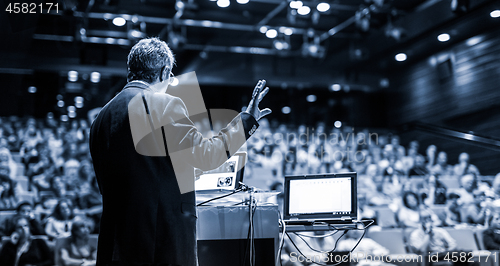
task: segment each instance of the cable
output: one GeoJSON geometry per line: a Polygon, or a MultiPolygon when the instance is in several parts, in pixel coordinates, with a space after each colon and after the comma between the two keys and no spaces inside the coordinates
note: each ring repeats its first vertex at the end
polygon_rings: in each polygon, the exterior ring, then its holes
{"type": "Polygon", "coordinates": [[[244,191],[244,190],[240,188],[241,189],[238,189],[234,191],[224,195],[210,199],[201,203],[197,204],[198,207],[209,202],[219,199],[230,196],[231,195],[235,194],[239,192],[244,191]]]}
{"type": "MultiPolygon", "coordinates": [[[[335,241],[334,248],[330,251],[328,252],[333,252],[336,248],[338,241],[346,234],[348,230],[364,230],[363,234],[357,242],[355,246],[349,251],[350,255],[353,251],[359,244],[364,237],[366,233],[366,229],[375,222],[373,221],[375,220],[363,220],[359,222],[357,222],[363,224],[363,228],[357,228],[355,229],[347,227],[348,226],[340,227],[332,226],[331,224],[327,224],[330,225],[328,226],[336,230],[344,230],[344,233],[335,241]],[[364,225],[364,222],[370,222],[366,225],[364,225]]],[[[289,232],[285,232],[285,233],[290,240],[293,245],[300,254],[304,257],[306,257],[298,247],[288,233],[289,232]]],[[[311,261],[312,263],[323,266],[334,266],[338,265],[343,262],[345,261],[342,260],[334,264],[328,264],[330,265],[320,263],[313,261],[311,261]]],[[[299,236],[307,245],[307,246],[313,250],[318,252],[317,250],[313,249],[303,238],[298,235],[296,236],[299,236]]],[[[325,252],[319,251],[321,253],[328,253],[326,252],[325,252]]]]}
{"type": "MultiPolygon", "coordinates": [[[[344,230],[344,232],[335,242],[333,249],[325,251],[319,250],[316,249],[311,246],[310,245],[302,236],[294,232],[294,234],[298,236],[311,250],[321,253],[327,253],[332,251],[336,249],[337,244],[340,239],[346,234],[347,230],[344,230]]],[[[339,231],[335,232],[336,233],[339,231]]]]}
{"type": "Polygon", "coordinates": [[[296,232],[294,232],[294,234],[299,235],[304,237],[313,238],[322,238],[334,235],[340,231],[341,230],[337,230],[334,232],[322,235],[306,235],[296,232]]]}
{"type": "Polygon", "coordinates": [[[277,264],[279,260],[279,265],[282,266],[282,262],[281,257],[282,249],[284,244],[284,240],[286,231],[286,224],[282,218],[282,217],[280,212],[278,208],[279,222],[283,229],[282,235],[279,243],[276,261],[275,264],[277,264]]]}
{"type": "Polygon", "coordinates": [[[253,217],[255,216],[256,208],[257,210],[257,205],[252,205],[254,206],[250,206],[249,215],[249,228],[247,236],[247,247],[245,247],[245,254],[243,260],[243,265],[245,265],[245,262],[247,258],[247,254],[250,253],[249,260],[250,258],[250,266],[253,266],[252,261],[255,262],[255,251],[254,238],[254,234],[253,217]]]}

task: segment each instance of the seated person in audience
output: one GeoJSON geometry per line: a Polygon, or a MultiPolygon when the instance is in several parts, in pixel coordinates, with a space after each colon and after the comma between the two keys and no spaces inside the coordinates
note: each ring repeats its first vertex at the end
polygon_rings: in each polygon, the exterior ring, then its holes
{"type": "Polygon", "coordinates": [[[17,200],[18,202],[14,188],[15,184],[14,183],[8,176],[4,175],[0,175],[0,209],[14,209],[17,205],[17,200]]]}
{"type": "Polygon", "coordinates": [[[404,171],[402,162],[400,161],[394,153],[390,153],[388,156],[388,164],[385,168],[383,172],[383,175],[386,176],[392,176],[397,175],[395,176],[400,176],[404,175],[404,171]]]}
{"type": "Polygon", "coordinates": [[[484,247],[488,250],[500,250],[500,212],[496,211],[495,211],[492,216],[491,220],[489,223],[489,228],[484,231],[483,232],[483,239],[484,247]]]}
{"type": "Polygon", "coordinates": [[[84,221],[75,221],[72,226],[71,231],[70,241],[65,242],[60,251],[60,256],[63,266],[73,266],[86,265],[84,266],[96,265],[97,250],[89,244],[90,231],[91,229],[89,225],[84,221]]]}
{"type": "Polygon", "coordinates": [[[49,149],[47,148],[45,144],[38,144],[39,149],[38,156],[34,157],[30,160],[29,167],[27,174],[28,178],[32,181],[33,186],[31,189],[35,188],[39,191],[44,190],[48,190],[50,186],[50,178],[54,175],[59,173],[52,158],[51,158],[49,149]]]}
{"type": "Polygon", "coordinates": [[[443,183],[439,181],[437,174],[431,174],[426,176],[423,182],[418,184],[417,189],[423,200],[426,205],[430,206],[436,204],[446,204],[446,196],[447,188],[443,183]]]}
{"type": "Polygon", "coordinates": [[[364,254],[359,258],[361,262],[363,257],[367,258],[367,255],[376,256],[382,256],[389,255],[389,250],[372,239],[366,236],[365,235],[361,241],[359,241],[360,239],[363,234],[363,230],[349,230],[346,234],[338,243],[337,247],[335,251],[351,251],[355,246],[357,247],[352,251],[351,255],[354,259],[358,253],[364,254]],[[357,246],[355,245],[359,242],[359,244],[357,246]]]}
{"type": "Polygon", "coordinates": [[[368,195],[369,201],[369,205],[376,206],[386,206],[390,204],[394,201],[390,194],[386,193],[384,189],[385,184],[384,180],[385,178],[381,176],[375,176],[374,178],[374,182],[376,186],[376,190],[371,193],[368,195]]]}
{"type": "Polygon", "coordinates": [[[426,159],[426,166],[429,171],[430,171],[435,164],[436,155],[437,147],[434,145],[429,145],[426,151],[427,158],[426,159]]]}
{"type": "Polygon", "coordinates": [[[495,177],[493,181],[492,188],[493,193],[496,200],[500,199],[500,173],[498,173],[495,177]]]}
{"type": "Polygon", "coordinates": [[[71,191],[77,191],[80,184],[80,180],[78,172],[80,167],[80,164],[77,160],[73,159],[69,159],[64,165],[64,174],[61,176],[63,181],[66,185],[68,190],[71,191]]]}
{"type": "Polygon", "coordinates": [[[367,198],[365,194],[362,194],[358,196],[358,203],[359,211],[358,209],[359,217],[362,219],[371,219],[376,220],[376,212],[368,205],[367,198]]]}
{"type": "Polygon", "coordinates": [[[431,255],[436,253],[443,254],[456,248],[456,242],[445,229],[434,226],[432,216],[428,209],[423,208],[419,210],[420,218],[420,226],[411,233],[409,240],[409,244],[413,251],[417,254],[431,255]]]}
{"type": "Polygon", "coordinates": [[[53,265],[53,254],[43,239],[33,239],[30,230],[29,221],[24,217],[18,215],[18,219],[13,223],[16,225],[14,231],[10,233],[10,238],[2,247],[0,253],[0,261],[2,266],[29,266],[27,265],[46,266],[53,265]]]}
{"type": "MultiPolygon", "coordinates": [[[[409,227],[418,228],[421,224],[420,215],[419,210],[426,207],[422,205],[420,197],[415,193],[411,191],[406,191],[402,197],[402,203],[396,214],[399,226],[404,228],[409,227]]],[[[431,215],[432,221],[434,226],[440,226],[441,222],[438,216],[431,211],[429,209],[428,211],[431,215]]]]}
{"type": "Polygon", "coordinates": [[[408,175],[410,171],[415,165],[415,159],[417,155],[417,151],[414,149],[410,149],[412,148],[408,149],[408,154],[406,155],[403,154],[403,156],[401,160],[406,175],[408,175]]]}
{"type": "Polygon", "coordinates": [[[46,222],[45,231],[48,236],[53,239],[60,237],[66,237],[70,235],[71,227],[74,221],[73,205],[71,201],[68,199],[61,198],[55,207],[52,214],[48,217],[46,222]]]}
{"type": "Polygon", "coordinates": [[[414,166],[410,169],[408,174],[410,177],[413,176],[423,176],[427,175],[429,171],[428,170],[425,164],[425,158],[421,155],[417,155],[415,158],[414,166]]]}
{"type": "Polygon", "coordinates": [[[23,201],[18,204],[16,211],[16,214],[9,218],[5,220],[0,230],[0,236],[6,236],[10,232],[14,231],[16,225],[15,222],[21,217],[26,218],[29,223],[30,229],[31,234],[36,235],[44,235],[45,233],[44,229],[40,220],[36,216],[33,210],[31,203],[23,201]]]}
{"type": "Polygon", "coordinates": [[[455,193],[451,193],[448,195],[448,199],[446,205],[445,214],[446,216],[444,224],[446,226],[453,226],[461,223],[461,206],[459,203],[460,195],[459,195],[455,193]]]}
{"type": "Polygon", "coordinates": [[[463,175],[460,179],[461,188],[455,192],[459,195],[460,195],[460,204],[464,206],[469,204],[474,203],[474,199],[473,192],[477,187],[477,181],[476,176],[475,176],[471,174],[463,175]]]}
{"type": "Polygon", "coordinates": [[[472,174],[479,177],[480,173],[478,169],[475,165],[469,163],[469,154],[464,152],[459,155],[458,164],[454,166],[454,174],[457,176],[461,176],[471,174],[472,174]]]}
{"type": "Polygon", "coordinates": [[[438,153],[437,162],[431,169],[432,172],[437,175],[444,176],[450,176],[454,174],[453,167],[447,163],[447,156],[446,152],[442,151],[438,153]]]}
{"type": "Polygon", "coordinates": [[[474,201],[472,204],[464,205],[462,209],[463,222],[476,225],[484,225],[491,215],[492,209],[492,201],[490,197],[486,197],[485,191],[479,189],[475,189],[473,193],[474,197],[474,201]]]}
{"type": "Polygon", "coordinates": [[[11,153],[9,149],[5,147],[0,147],[0,164],[5,164],[8,166],[10,171],[9,170],[10,175],[9,176],[11,179],[16,177],[17,175],[17,164],[12,158],[12,157],[11,153]]]}
{"type": "MultiPolygon", "coordinates": [[[[77,197],[75,200],[76,204],[75,214],[80,214],[86,219],[91,219],[95,225],[99,225],[102,213],[102,198],[99,191],[95,176],[92,183],[88,182],[82,183],[77,197]]],[[[93,226],[96,231],[90,233],[98,233],[99,226],[93,226]]]]}
{"type": "Polygon", "coordinates": [[[59,176],[53,176],[50,180],[50,191],[52,195],[53,193],[53,197],[58,198],[67,198],[72,200],[72,201],[76,198],[77,194],[76,193],[76,189],[72,190],[71,191],[69,187],[68,186],[64,181],[63,177],[59,176]]]}

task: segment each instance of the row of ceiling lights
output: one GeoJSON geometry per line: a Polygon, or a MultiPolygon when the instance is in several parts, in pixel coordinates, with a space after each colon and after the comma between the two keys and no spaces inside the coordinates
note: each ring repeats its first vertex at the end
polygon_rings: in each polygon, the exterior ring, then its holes
{"type": "MultiPolygon", "coordinates": [[[[437,36],[437,40],[441,42],[446,42],[450,40],[451,38],[450,34],[446,33],[442,33],[437,36]]],[[[395,55],[395,60],[401,62],[405,61],[407,59],[407,55],[404,53],[397,53],[399,54],[395,55]]],[[[491,12],[490,13],[490,17],[493,18],[500,18],[500,10],[495,10],[491,12]]],[[[471,41],[469,44],[469,42],[466,44],[470,45],[473,45],[471,41]]],[[[479,39],[475,38],[474,38],[470,40],[477,40],[479,39]]]]}
{"type": "MultiPolygon", "coordinates": [[[[290,1],[290,7],[294,9],[297,9],[297,13],[301,15],[306,15],[310,13],[311,9],[309,6],[305,6],[302,1],[298,0],[300,1],[290,1]]],[[[325,12],[329,10],[330,9],[330,5],[326,2],[322,2],[317,4],[316,9],[320,12],[325,12]]],[[[214,2],[216,1],[218,6],[222,8],[225,8],[230,6],[230,0],[209,0],[214,2]]],[[[250,1],[248,0],[236,0],[237,3],[242,4],[246,4],[250,1]]]]}

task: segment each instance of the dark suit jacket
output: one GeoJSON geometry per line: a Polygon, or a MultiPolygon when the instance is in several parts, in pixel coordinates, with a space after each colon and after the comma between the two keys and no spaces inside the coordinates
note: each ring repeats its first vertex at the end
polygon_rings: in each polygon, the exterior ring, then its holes
{"type": "Polygon", "coordinates": [[[92,124],[90,136],[90,149],[100,190],[103,197],[103,208],[98,245],[98,265],[108,264],[114,261],[139,264],[146,263],[163,263],[177,265],[197,265],[196,248],[196,211],[194,191],[181,194],[175,173],[190,175],[189,183],[194,189],[194,167],[204,170],[214,169],[219,166],[249,138],[258,126],[257,121],[248,113],[242,112],[225,128],[216,136],[210,139],[204,139],[191,122],[184,103],[180,99],[167,94],[157,94],[149,90],[147,85],[137,82],[131,82],[103,108],[92,124]],[[143,94],[155,127],[161,122],[162,127],[156,129],[158,148],[165,154],[171,154],[182,150],[183,154],[182,160],[174,160],[175,172],[171,156],[145,156],[139,144],[135,147],[128,115],[135,116],[129,106],[130,102],[143,94]],[[169,144],[163,147],[165,138],[169,144]]]}

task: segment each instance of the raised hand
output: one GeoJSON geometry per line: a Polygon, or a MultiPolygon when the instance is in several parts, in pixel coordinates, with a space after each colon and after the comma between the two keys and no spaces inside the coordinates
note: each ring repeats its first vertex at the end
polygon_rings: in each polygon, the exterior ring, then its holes
{"type": "Polygon", "coordinates": [[[264,96],[268,93],[269,89],[268,87],[265,87],[266,81],[264,80],[259,80],[253,91],[252,98],[246,110],[246,112],[250,113],[257,121],[261,119],[263,117],[271,113],[271,109],[267,108],[260,110],[258,106],[259,104],[262,100],[264,96]]]}

